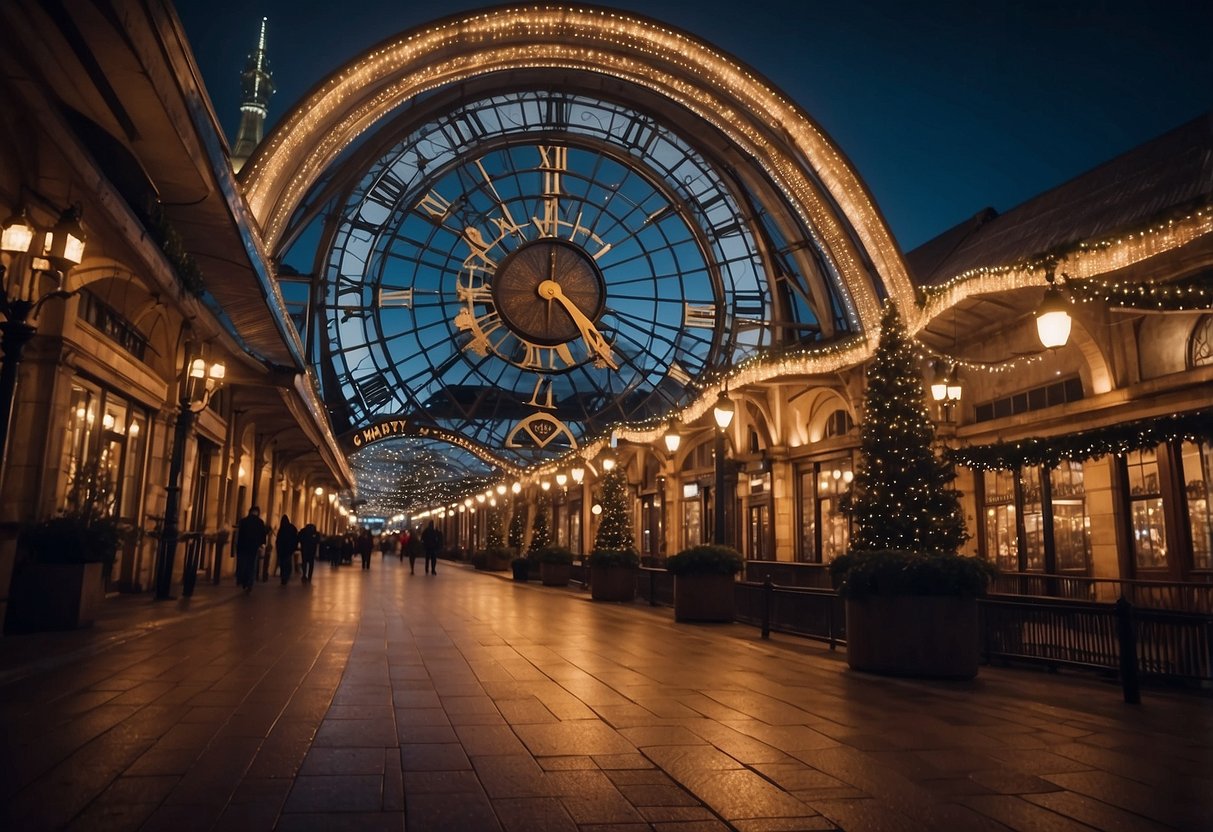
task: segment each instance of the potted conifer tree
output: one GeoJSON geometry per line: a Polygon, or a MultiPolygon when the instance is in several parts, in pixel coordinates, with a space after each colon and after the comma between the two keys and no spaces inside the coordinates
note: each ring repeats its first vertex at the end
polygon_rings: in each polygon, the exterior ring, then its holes
{"type": "Polygon", "coordinates": [[[530,571],[534,571],[536,565],[540,563],[539,555],[551,545],[552,541],[550,522],[550,508],[546,499],[541,498],[532,517],[531,535],[524,558],[517,560],[525,560],[530,571]]]}
{"type": "Polygon", "coordinates": [[[616,466],[603,478],[602,511],[592,551],[589,558],[591,594],[593,601],[631,601],[634,597],[639,558],[635,549],[629,510],[625,476],[620,466],[616,466]]]}
{"type": "Polygon", "coordinates": [[[977,673],[979,642],[976,597],[985,591],[992,570],[985,561],[957,554],[967,535],[957,491],[953,487],[954,467],[934,450],[935,429],[927,410],[923,386],[914,350],[894,305],[887,302],[882,318],[880,341],[869,371],[860,431],[861,455],[852,490],[852,515],[856,528],[849,552],[831,563],[831,573],[846,602],[847,653],[850,668],[884,674],[969,679],[977,673]]]}

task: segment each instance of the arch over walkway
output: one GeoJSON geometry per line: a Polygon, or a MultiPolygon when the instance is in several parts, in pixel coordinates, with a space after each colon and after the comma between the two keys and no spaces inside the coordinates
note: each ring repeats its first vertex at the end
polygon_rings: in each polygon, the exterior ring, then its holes
{"type": "Polygon", "coordinates": [[[414,97],[495,72],[535,68],[592,72],[647,89],[703,119],[756,161],[820,240],[854,302],[860,326],[870,337],[877,329],[879,302],[876,279],[909,317],[916,297],[896,244],[858,175],[828,137],[794,104],[754,72],[694,37],[657,23],[612,11],[543,5],[505,8],[445,20],[390,39],[331,75],[285,117],[241,171],[247,201],[271,252],[277,252],[289,219],[319,177],[360,136],[414,97]]]}

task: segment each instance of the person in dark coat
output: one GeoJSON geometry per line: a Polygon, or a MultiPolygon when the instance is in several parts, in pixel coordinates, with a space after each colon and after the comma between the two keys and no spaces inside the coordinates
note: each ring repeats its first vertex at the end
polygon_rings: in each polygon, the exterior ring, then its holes
{"type": "Polygon", "coordinates": [[[425,570],[427,574],[436,574],[436,566],[437,556],[442,544],[442,533],[434,525],[433,521],[430,521],[420,537],[424,549],[425,563],[425,570]]]}
{"type": "Polygon", "coordinates": [[[356,548],[361,560],[363,570],[369,570],[372,551],[374,543],[369,530],[364,528],[358,535],[356,542],[356,548]]]}
{"type": "Polygon", "coordinates": [[[299,546],[301,553],[301,580],[305,583],[311,583],[314,567],[321,536],[313,523],[309,523],[299,532],[299,546]]]}
{"type": "Polygon", "coordinates": [[[235,552],[237,562],[236,571],[237,584],[243,588],[246,593],[251,592],[255,575],[258,555],[262,552],[268,536],[268,531],[264,522],[260,517],[260,510],[258,506],[251,506],[247,516],[238,521],[235,552]]]}
{"type": "Polygon", "coordinates": [[[288,516],[284,514],[281,519],[275,540],[275,547],[278,568],[281,576],[281,584],[286,585],[289,581],[293,568],[293,555],[299,544],[299,531],[290,521],[288,516]]]}

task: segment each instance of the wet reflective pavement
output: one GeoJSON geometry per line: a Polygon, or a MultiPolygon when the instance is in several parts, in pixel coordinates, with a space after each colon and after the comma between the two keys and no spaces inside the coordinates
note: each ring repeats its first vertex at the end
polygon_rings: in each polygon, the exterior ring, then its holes
{"type": "Polygon", "coordinates": [[[0,640],[0,828],[106,830],[614,830],[934,830],[939,829],[1130,830],[1213,829],[1213,701],[1198,694],[1145,690],[1143,706],[1124,705],[1115,685],[1080,676],[986,667],[972,683],[929,683],[850,673],[841,654],[790,636],[764,643],[750,626],[676,626],[666,608],[592,603],[584,591],[523,585],[445,562],[432,577],[376,555],[371,570],[318,566],[312,585],[264,583],[246,597],[233,588],[202,586],[193,600],[155,605],[140,597],[110,600],[103,621],[91,631],[0,640]]]}

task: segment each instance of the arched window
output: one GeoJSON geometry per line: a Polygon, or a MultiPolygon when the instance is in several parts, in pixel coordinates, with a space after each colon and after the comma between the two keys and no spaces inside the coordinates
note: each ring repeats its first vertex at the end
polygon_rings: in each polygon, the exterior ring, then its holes
{"type": "Polygon", "coordinates": [[[854,427],[854,422],[849,412],[845,410],[840,409],[833,412],[826,421],[824,434],[824,438],[829,438],[848,434],[854,427]]]}
{"type": "Polygon", "coordinates": [[[1192,333],[1189,346],[1189,366],[1194,368],[1213,364],[1213,315],[1205,315],[1198,322],[1192,333]]]}

